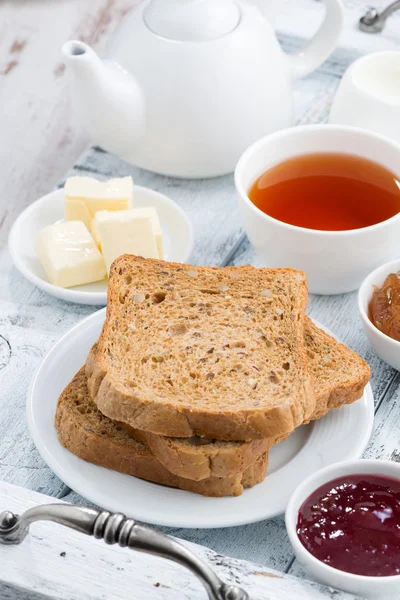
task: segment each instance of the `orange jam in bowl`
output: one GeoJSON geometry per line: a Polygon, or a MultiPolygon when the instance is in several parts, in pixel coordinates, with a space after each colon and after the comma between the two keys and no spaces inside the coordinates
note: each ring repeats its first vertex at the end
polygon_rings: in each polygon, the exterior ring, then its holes
{"type": "Polygon", "coordinates": [[[377,329],[386,335],[400,342],[400,272],[389,274],[381,287],[375,286],[373,294],[368,307],[368,315],[370,320],[377,329]]]}

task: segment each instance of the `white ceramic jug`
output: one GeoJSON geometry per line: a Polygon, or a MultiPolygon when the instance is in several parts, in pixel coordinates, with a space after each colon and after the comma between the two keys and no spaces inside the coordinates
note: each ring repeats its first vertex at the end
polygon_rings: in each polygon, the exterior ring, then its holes
{"type": "Polygon", "coordinates": [[[347,70],[342,79],[332,105],[329,118],[330,124],[348,125],[365,129],[390,138],[400,144],[400,51],[382,51],[369,54],[358,59],[347,70]]]}
{"type": "Polygon", "coordinates": [[[63,47],[64,60],[74,76],[76,96],[82,108],[88,132],[96,143],[137,166],[171,176],[193,178],[210,177],[231,172],[244,149],[257,139],[269,133],[293,124],[292,81],[317,68],[333,50],[342,29],[342,0],[325,0],[326,13],[324,22],[307,47],[297,54],[287,55],[281,49],[271,25],[258,6],[250,0],[145,0],[128,14],[110,45],[107,61],[101,61],[90,47],[80,41],[69,41],[63,47]]]}

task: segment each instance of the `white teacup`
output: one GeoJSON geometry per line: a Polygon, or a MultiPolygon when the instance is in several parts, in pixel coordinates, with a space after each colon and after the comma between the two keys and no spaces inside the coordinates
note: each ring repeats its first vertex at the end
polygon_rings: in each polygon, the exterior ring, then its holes
{"type": "Polygon", "coordinates": [[[322,125],[310,125],[283,130],[265,137],[249,147],[239,160],[235,172],[235,182],[238,195],[239,208],[244,222],[244,228],[265,267],[291,267],[304,270],[307,274],[310,292],[318,294],[339,294],[357,289],[367,274],[380,265],[400,255],[400,213],[387,220],[366,228],[343,231],[323,231],[297,227],[277,220],[264,213],[251,202],[248,196],[249,189],[258,177],[270,168],[290,158],[301,155],[321,152],[354,154],[373,161],[387,168],[400,179],[400,145],[385,138],[363,130],[344,126],[322,125]]]}
{"type": "Polygon", "coordinates": [[[330,113],[329,120],[330,124],[338,124],[359,127],[388,137],[400,143],[400,51],[383,51],[369,54],[355,61],[347,70],[342,79],[334,99],[330,113]]]}

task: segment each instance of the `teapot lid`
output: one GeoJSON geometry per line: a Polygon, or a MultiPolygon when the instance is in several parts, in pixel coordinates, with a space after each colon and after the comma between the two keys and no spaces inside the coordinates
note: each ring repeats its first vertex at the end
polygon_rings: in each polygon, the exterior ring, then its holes
{"type": "Polygon", "coordinates": [[[144,12],[144,20],[148,28],[155,33],[163,37],[177,41],[187,41],[194,42],[212,40],[227,34],[236,28],[240,20],[240,10],[236,0],[151,0],[144,12]]]}

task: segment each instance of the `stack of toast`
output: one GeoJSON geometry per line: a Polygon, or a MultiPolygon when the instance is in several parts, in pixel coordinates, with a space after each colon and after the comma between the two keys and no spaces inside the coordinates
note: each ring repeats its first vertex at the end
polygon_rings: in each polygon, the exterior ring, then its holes
{"type": "Polygon", "coordinates": [[[91,350],[86,363],[60,396],[55,422],[60,442],[77,456],[101,466],[155,482],[210,496],[240,495],[245,488],[254,486],[265,478],[270,447],[288,437],[296,427],[322,417],[330,410],[353,402],[361,397],[370,375],[369,367],[359,356],[317,327],[306,315],[308,295],[306,278],[303,272],[291,269],[259,269],[249,266],[220,268],[216,267],[197,267],[125,255],[116,260],[111,268],[106,319],[99,340],[91,350]]]}

